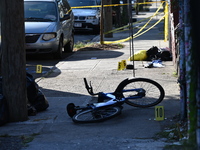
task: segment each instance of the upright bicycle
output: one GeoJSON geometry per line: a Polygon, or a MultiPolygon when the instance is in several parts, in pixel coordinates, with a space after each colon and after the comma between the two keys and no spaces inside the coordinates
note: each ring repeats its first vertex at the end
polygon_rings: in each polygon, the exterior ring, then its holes
{"type": "Polygon", "coordinates": [[[150,79],[144,78],[138,78],[126,79],[121,82],[113,93],[106,93],[102,92],[94,93],[93,90],[91,83],[91,81],[89,85],[85,77],[84,79],[85,87],[90,95],[95,96],[93,95],[98,95],[98,102],[96,103],[87,104],[87,106],[76,106],[72,103],[69,103],[66,108],[69,116],[72,117],[72,120],[77,123],[87,123],[98,122],[103,121],[118,115],[120,114],[123,107],[121,106],[125,103],[126,103],[132,106],[144,108],[154,106],[160,103],[163,99],[165,95],[165,93],[163,87],[158,83],[150,79]]]}

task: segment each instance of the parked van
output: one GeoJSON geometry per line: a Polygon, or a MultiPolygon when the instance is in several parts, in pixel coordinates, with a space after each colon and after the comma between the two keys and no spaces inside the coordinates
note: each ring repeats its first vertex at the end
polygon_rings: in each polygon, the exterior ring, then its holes
{"type": "Polygon", "coordinates": [[[56,58],[60,58],[62,57],[63,47],[65,52],[71,52],[73,51],[74,41],[74,31],[73,27],[74,23],[74,16],[70,6],[67,1],[68,0],[24,0],[24,4],[25,26],[25,36],[26,46],[25,44],[27,54],[39,54],[44,53],[42,54],[52,53],[56,58]]]}

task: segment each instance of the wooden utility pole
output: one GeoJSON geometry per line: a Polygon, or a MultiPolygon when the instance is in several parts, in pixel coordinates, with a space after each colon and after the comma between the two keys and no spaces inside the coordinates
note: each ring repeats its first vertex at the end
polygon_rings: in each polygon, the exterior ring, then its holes
{"type": "MultiPolygon", "coordinates": [[[[113,7],[114,13],[115,11],[115,16],[113,18],[113,25],[116,27],[121,27],[121,7],[123,6],[116,6],[118,7],[113,7]]],[[[112,3],[115,4],[120,4],[120,0],[112,0],[112,3]]]]}
{"type": "Polygon", "coordinates": [[[100,25],[100,44],[103,44],[104,39],[103,41],[104,26],[104,19],[103,15],[104,9],[104,0],[102,0],[101,3],[101,12],[100,25]]]}
{"type": "Polygon", "coordinates": [[[9,112],[9,121],[12,122],[20,121],[24,121],[28,119],[27,110],[27,105],[26,82],[26,70],[25,48],[24,43],[25,43],[24,22],[24,0],[1,0],[1,39],[2,59],[1,63],[3,82],[2,89],[3,87],[3,94],[7,101],[9,112]]]}
{"type": "MultiPolygon", "coordinates": [[[[104,21],[105,19],[104,24],[104,31],[105,33],[112,30],[112,6],[108,6],[110,7],[105,7],[104,10],[104,21]]],[[[112,4],[112,0],[105,0],[104,3],[104,5],[111,5],[112,4]]],[[[104,35],[106,38],[112,38],[113,37],[113,33],[112,32],[104,35]]]]}
{"type": "MultiPolygon", "coordinates": [[[[128,5],[124,5],[123,7],[122,16],[122,21],[123,25],[127,25],[129,21],[129,14],[128,16],[129,13],[127,7],[128,9],[128,5]]],[[[123,4],[128,4],[128,0],[123,0],[123,4]]],[[[130,0],[130,2],[131,4],[131,0],[130,0]]]]}
{"type": "Polygon", "coordinates": [[[136,4],[135,11],[137,16],[139,13],[139,3],[138,5],[139,1],[140,0],[136,0],[136,4]]]}

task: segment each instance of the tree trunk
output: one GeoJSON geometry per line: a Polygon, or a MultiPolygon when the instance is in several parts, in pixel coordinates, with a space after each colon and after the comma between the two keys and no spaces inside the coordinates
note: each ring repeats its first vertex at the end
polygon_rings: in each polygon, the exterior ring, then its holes
{"type": "Polygon", "coordinates": [[[23,121],[27,120],[27,106],[26,83],[26,73],[25,68],[26,70],[25,48],[24,44],[25,39],[24,28],[24,4],[23,0],[1,0],[1,17],[2,21],[1,24],[2,56],[1,67],[2,65],[3,89],[3,94],[7,100],[9,112],[9,121],[12,122],[19,121],[23,121]]]}
{"type": "Polygon", "coordinates": [[[139,13],[139,3],[138,5],[139,1],[140,0],[136,0],[136,4],[135,11],[137,16],[139,13]]]}
{"type": "Polygon", "coordinates": [[[2,1],[0,0],[0,76],[2,76],[1,71],[1,64],[2,56],[1,43],[1,21],[2,7],[2,1]]]}
{"type": "MultiPolygon", "coordinates": [[[[120,11],[122,6],[119,6],[111,8],[114,10],[116,14],[113,18],[113,23],[115,27],[121,27],[121,12],[120,11]]],[[[120,4],[120,0],[112,0],[112,3],[115,4],[120,4]]]]}
{"type": "MultiPolygon", "coordinates": [[[[121,15],[122,19],[122,23],[123,25],[127,25],[129,20],[129,16],[128,15],[129,13],[128,12],[127,5],[125,5],[123,6],[122,17],[121,15]]],[[[123,3],[126,4],[129,2],[127,0],[123,0],[123,3]]]]}
{"type": "MultiPolygon", "coordinates": [[[[104,31],[105,33],[112,30],[112,7],[104,7],[104,21],[105,19],[104,24],[104,31]]],[[[105,0],[104,3],[104,5],[111,5],[112,4],[112,0],[105,0]]],[[[113,33],[109,33],[104,35],[106,36],[104,37],[111,38],[113,37],[113,33]]]]}

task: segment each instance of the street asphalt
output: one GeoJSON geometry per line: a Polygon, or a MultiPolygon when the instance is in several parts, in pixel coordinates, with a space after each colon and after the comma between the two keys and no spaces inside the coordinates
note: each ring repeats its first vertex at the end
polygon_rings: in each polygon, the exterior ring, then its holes
{"type": "MultiPolygon", "coordinates": [[[[134,150],[161,150],[168,144],[165,138],[156,139],[156,134],[163,131],[166,125],[172,123],[172,118],[180,113],[179,88],[177,81],[177,77],[173,75],[175,68],[172,61],[163,62],[164,67],[160,68],[144,68],[144,65],[148,63],[147,61],[135,61],[135,74],[132,69],[127,69],[120,71],[117,70],[118,62],[122,60],[127,60],[130,56],[130,42],[122,42],[125,48],[113,50],[85,51],[78,51],[69,57],[55,65],[49,73],[42,77],[36,80],[49,102],[49,107],[46,111],[38,113],[36,116],[30,116],[28,121],[13,123],[9,123],[4,126],[0,127],[0,135],[19,136],[32,136],[33,140],[29,142],[27,147],[21,148],[24,150],[84,150],[114,150],[125,150],[129,149],[134,150]],[[91,81],[95,91],[113,92],[120,82],[127,78],[138,77],[148,78],[156,81],[162,85],[165,91],[165,98],[158,106],[164,106],[165,120],[161,121],[155,121],[155,107],[152,107],[143,109],[129,106],[125,103],[121,115],[101,123],[74,124],[67,114],[66,109],[66,105],[72,102],[76,105],[85,105],[90,102],[95,100],[96,98],[89,95],[85,89],[83,79],[85,77],[91,81]]],[[[169,47],[169,43],[163,41],[163,22],[162,22],[149,31],[134,40],[134,52],[141,50],[146,50],[154,46],[161,47],[169,47]]],[[[129,36],[129,32],[125,31],[126,32],[114,33],[113,38],[105,39],[111,41],[125,38],[129,36]]],[[[136,16],[138,20],[150,16],[154,12],[142,12],[140,15],[136,16]]],[[[93,40],[99,43],[99,35],[93,40]]],[[[126,61],[128,64],[133,62],[126,61]]]]}

